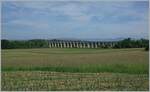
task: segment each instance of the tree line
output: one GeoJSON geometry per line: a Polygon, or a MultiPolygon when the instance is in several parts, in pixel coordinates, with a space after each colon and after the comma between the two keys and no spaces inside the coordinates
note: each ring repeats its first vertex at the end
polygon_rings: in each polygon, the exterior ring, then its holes
{"type": "MultiPolygon", "coordinates": [[[[29,40],[8,40],[5,39],[1,40],[1,48],[4,49],[8,49],[23,48],[47,48],[49,47],[48,40],[39,39],[29,40]]],[[[128,38],[117,42],[112,48],[146,48],[144,49],[149,50],[149,40],[145,39],[134,40],[130,38],[128,38]]]]}
{"type": "Polygon", "coordinates": [[[128,39],[125,39],[117,42],[119,43],[115,44],[114,48],[142,48],[149,47],[149,40],[145,39],[133,40],[130,38],[126,38],[128,39]]]}
{"type": "Polygon", "coordinates": [[[4,49],[10,49],[23,48],[47,48],[48,46],[48,41],[46,40],[37,39],[31,40],[7,40],[3,39],[2,41],[1,39],[1,48],[4,49]]]}

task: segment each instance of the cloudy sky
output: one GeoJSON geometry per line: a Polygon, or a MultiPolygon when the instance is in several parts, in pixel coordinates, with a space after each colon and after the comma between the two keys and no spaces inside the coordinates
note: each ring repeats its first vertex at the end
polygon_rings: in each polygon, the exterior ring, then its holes
{"type": "Polygon", "coordinates": [[[148,38],[148,2],[144,1],[127,1],[129,2],[109,1],[106,2],[102,1],[75,1],[77,2],[66,1],[62,2],[58,1],[53,1],[49,2],[45,1],[44,2],[38,1],[31,2],[24,1],[20,2],[18,1],[14,2],[6,1],[8,2],[4,1],[2,3],[2,38],[5,39],[41,39],[64,38],[87,39],[106,39],[125,38],[129,37],[134,38],[148,38]]]}

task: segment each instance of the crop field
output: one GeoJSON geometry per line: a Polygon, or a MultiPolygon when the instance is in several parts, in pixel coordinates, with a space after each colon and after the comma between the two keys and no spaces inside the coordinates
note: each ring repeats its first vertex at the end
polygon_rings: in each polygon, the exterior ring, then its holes
{"type": "Polygon", "coordinates": [[[98,90],[149,90],[148,86],[149,79],[148,75],[149,71],[149,56],[147,51],[144,51],[144,48],[120,49],[90,49],[56,48],[46,48],[44,49],[12,49],[2,50],[2,77],[1,81],[2,86],[2,90],[42,90],[98,90]]]}

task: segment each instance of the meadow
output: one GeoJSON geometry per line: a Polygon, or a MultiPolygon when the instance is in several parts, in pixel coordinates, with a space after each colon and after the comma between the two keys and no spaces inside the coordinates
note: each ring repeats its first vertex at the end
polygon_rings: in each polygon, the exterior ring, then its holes
{"type": "Polygon", "coordinates": [[[2,90],[148,90],[148,85],[149,79],[148,81],[149,65],[149,58],[148,51],[145,51],[144,48],[121,49],[87,49],[67,48],[45,48],[41,49],[12,49],[2,50],[2,90]]]}

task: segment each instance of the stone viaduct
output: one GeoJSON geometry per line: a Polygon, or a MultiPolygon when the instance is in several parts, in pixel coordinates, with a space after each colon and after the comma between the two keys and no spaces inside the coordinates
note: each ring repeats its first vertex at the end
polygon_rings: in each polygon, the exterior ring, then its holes
{"type": "Polygon", "coordinates": [[[55,40],[49,40],[49,47],[52,48],[111,48],[118,42],[111,41],[107,42],[109,41],[102,42],[104,41],[89,41],[75,40],[59,40],[53,39],[55,40]]]}

